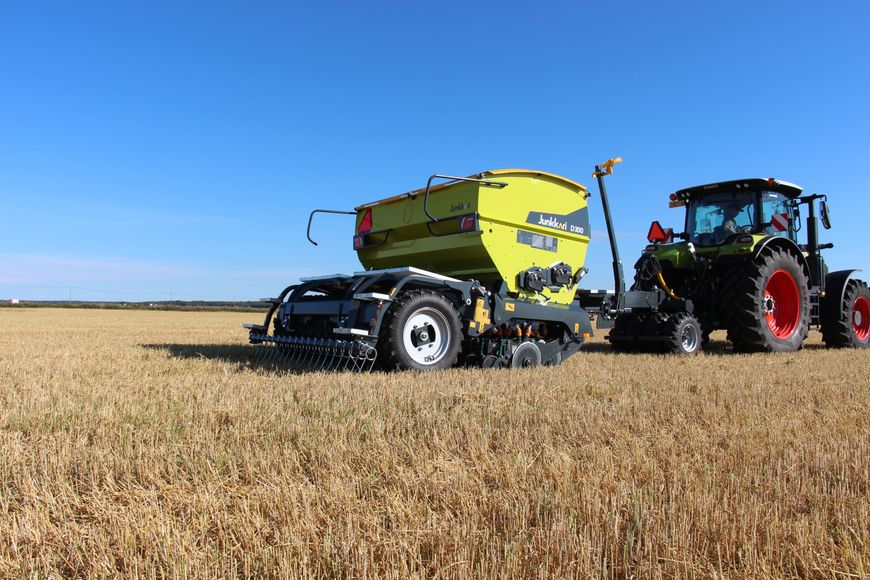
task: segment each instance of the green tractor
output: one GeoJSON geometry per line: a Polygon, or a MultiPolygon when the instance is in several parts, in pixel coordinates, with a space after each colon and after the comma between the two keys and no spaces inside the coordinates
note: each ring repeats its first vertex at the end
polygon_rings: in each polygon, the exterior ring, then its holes
{"type": "MultiPolygon", "coordinates": [[[[684,232],[676,234],[653,221],[648,236],[650,242],[635,266],[634,284],[629,292],[617,292],[601,311],[613,326],[608,337],[614,349],[624,351],[669,351],[690,355],[699,352],[708,342],[711,331],[723,329],[736,352],[792,352],[801,348],[811,326],[820,328],[826,346],[867,348],[870,343],[870,294],[866,283],[853,277],[855,269],[829,272],[820,251],[833,247],[831,243],[819,244],[817,209],[825,230],[831,227],[826,195],[804,195],[801,187],[781,180],[756,178],[722,182],[682,189],[670,195],[670,207],[686,207],[684,232]],[[801,228],[800,213],[805,207],[807,215],[805,228],[801,228]]],[[[622,283],[620,264],[613,262],[618,286],[622,283]]]]}

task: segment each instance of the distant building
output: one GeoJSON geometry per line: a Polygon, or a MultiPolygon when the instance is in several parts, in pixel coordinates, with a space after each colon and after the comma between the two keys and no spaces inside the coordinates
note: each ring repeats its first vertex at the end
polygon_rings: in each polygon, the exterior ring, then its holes
{"type": "Polygon", "coordinates": [[[10,304],[14,305],[18,305],[20,302],[20,300],[18,299],[13,299],[15,298],[11,299],[10,300],[10,304]]]}

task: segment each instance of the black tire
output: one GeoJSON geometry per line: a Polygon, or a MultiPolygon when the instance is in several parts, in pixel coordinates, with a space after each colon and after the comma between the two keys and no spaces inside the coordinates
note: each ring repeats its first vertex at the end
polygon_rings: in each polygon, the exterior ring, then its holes
{"type": "Polygon", "coordinates": [[[500,357],[493,355],[488,355],[482,359],[481,368],[488,369],[497,369],[501,368],[505,365],[505,361],[500,357]]]}
{"type": "Polygon", "coordinates": [[[383,337],[384,366],[389,369],[430,371],[447,369],[456,365],[461,348],[462,332],[459,316],[453,304],[442,294],[427,290],[412,290],[400,294],[390,309],[383,337]],[[414,328],[414,320],[422,321],[418,328],[414,328]],[[427,355],[433,358],[429,363],[422,359],[427,355]],[[433,349],[432,354],[428,353],[426,349],[433,349]],[[413,353],[408,349],[416,349],[413,353]],[[431,324],[425,322],[429,319],[431,324]]]}
{"type": "Polygon", "coordinates": [[[557,366],[561,365],[562,361],[562,352],[557,351],[551,355],[549,359],[546,360],[542,363],[546,366],[557,366]]]}
{"type": "Polygon", "coordinates": [[[870,346],[870,314],[868,310],[870,306],[870,292],[866,282],[859,280],[849,280],[845,289],[843,300],[835,315],[821,320],[821,330],[825,346],[832,348],[842,348],[846,347],[863,348],[870,346]]]}
{"type": "Polygon", "coordinates": [[[767,248],[754,261],[744,266],[731,269],[723,276],[719,304],[720,319],[727,330],[727,338],[738,352],[794,352],[801,348],[809,330],[810,312],[808,278],[796,255],[780,248],[767,248]],[[779,306],[773,298],[774,292],[781,295],[779,306]]]}
{"type": "Polygon", "coordinates": [[[703,343],[703,333],[700,324],[696,318],[690,314],[684,312],[671,315],[663,327],[663,333],[667,339],[664,349],[665,351],[685,356],[692,356],[701,351],[703,343]]]}

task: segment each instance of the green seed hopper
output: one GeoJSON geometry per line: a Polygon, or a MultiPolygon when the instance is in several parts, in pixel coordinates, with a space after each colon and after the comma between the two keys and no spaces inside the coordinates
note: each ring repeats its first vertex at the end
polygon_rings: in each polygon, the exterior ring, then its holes
{"type": "Polygon", "coordinates": [[[503,168],[463,178],[443,176],[447,183],[432,186],[433,177],[426,188],[366,204],[357,207],[355,248],[364,267],[368,270],[411,266],[457,278],[472,278],[487,284],[505,282],[508,291],[518,293],[521,297],[567,304],[573,300],[577,275],[582,269],[590,237],[586,188],[568,179],[545,172],[503,168]]]}
{"type": "Polygon", "coordinates": [[[353,245],[365,270],[356,273],[303,279],[274,298],[263,325],[248,325],[250,342],[268,347],[260,351],[265,359],[298,368],[367,370],[371,368],[433,370],[463,364],[481,367],[555,365],[576,352],[593,331],[589,314],[577,297],[577,284],[585,273],[584,263],[590,236],[586,188],[571,180],[547,172],[518,169],[485,171],[468,177],[432,175],[424,188],[358,206],[354,211],[313,210],[307,227],[310,242],[312,221],[317,212],[355,215],[353,245]]]}

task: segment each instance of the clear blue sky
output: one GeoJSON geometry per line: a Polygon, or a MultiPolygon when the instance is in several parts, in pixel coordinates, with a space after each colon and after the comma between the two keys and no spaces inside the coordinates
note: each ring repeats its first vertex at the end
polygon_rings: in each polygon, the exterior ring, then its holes
{"type": "MultiPolygon", "coordinates": [[[[667,209],[667,194],[680,187],[730,178],[775,176],[830,195],[835,228],[823,235],[838,246],[827,254],[831,267],[870,267],[867,244],[870,203],[870,2],[635,2],[611,3],[335,2],[4,2],[0,9],[0,296],[36,299],[72,298],[145,300],[168,298],[231,299],[272,295],[300,275],[358,270],[351,244],[351,219],[340,217],[320,221],[320,247],[309,246],[303,235],[308,212],[315,207],[343,208],[420,186],[431,173],[467,174],[500,167],[523,167],[556,172],[589,185],[592,165],[616,154],[626,159],[609,185],[624,260],[629,267],[641,250],[650,219],[681,227],[682,212],[667,209]]],[[[607,242],[599,236],[590,252],[588,287],[611,287],[607,242]]],[[[593,197],[593,228],[603,232],[600,205],[593,197]]]]}

